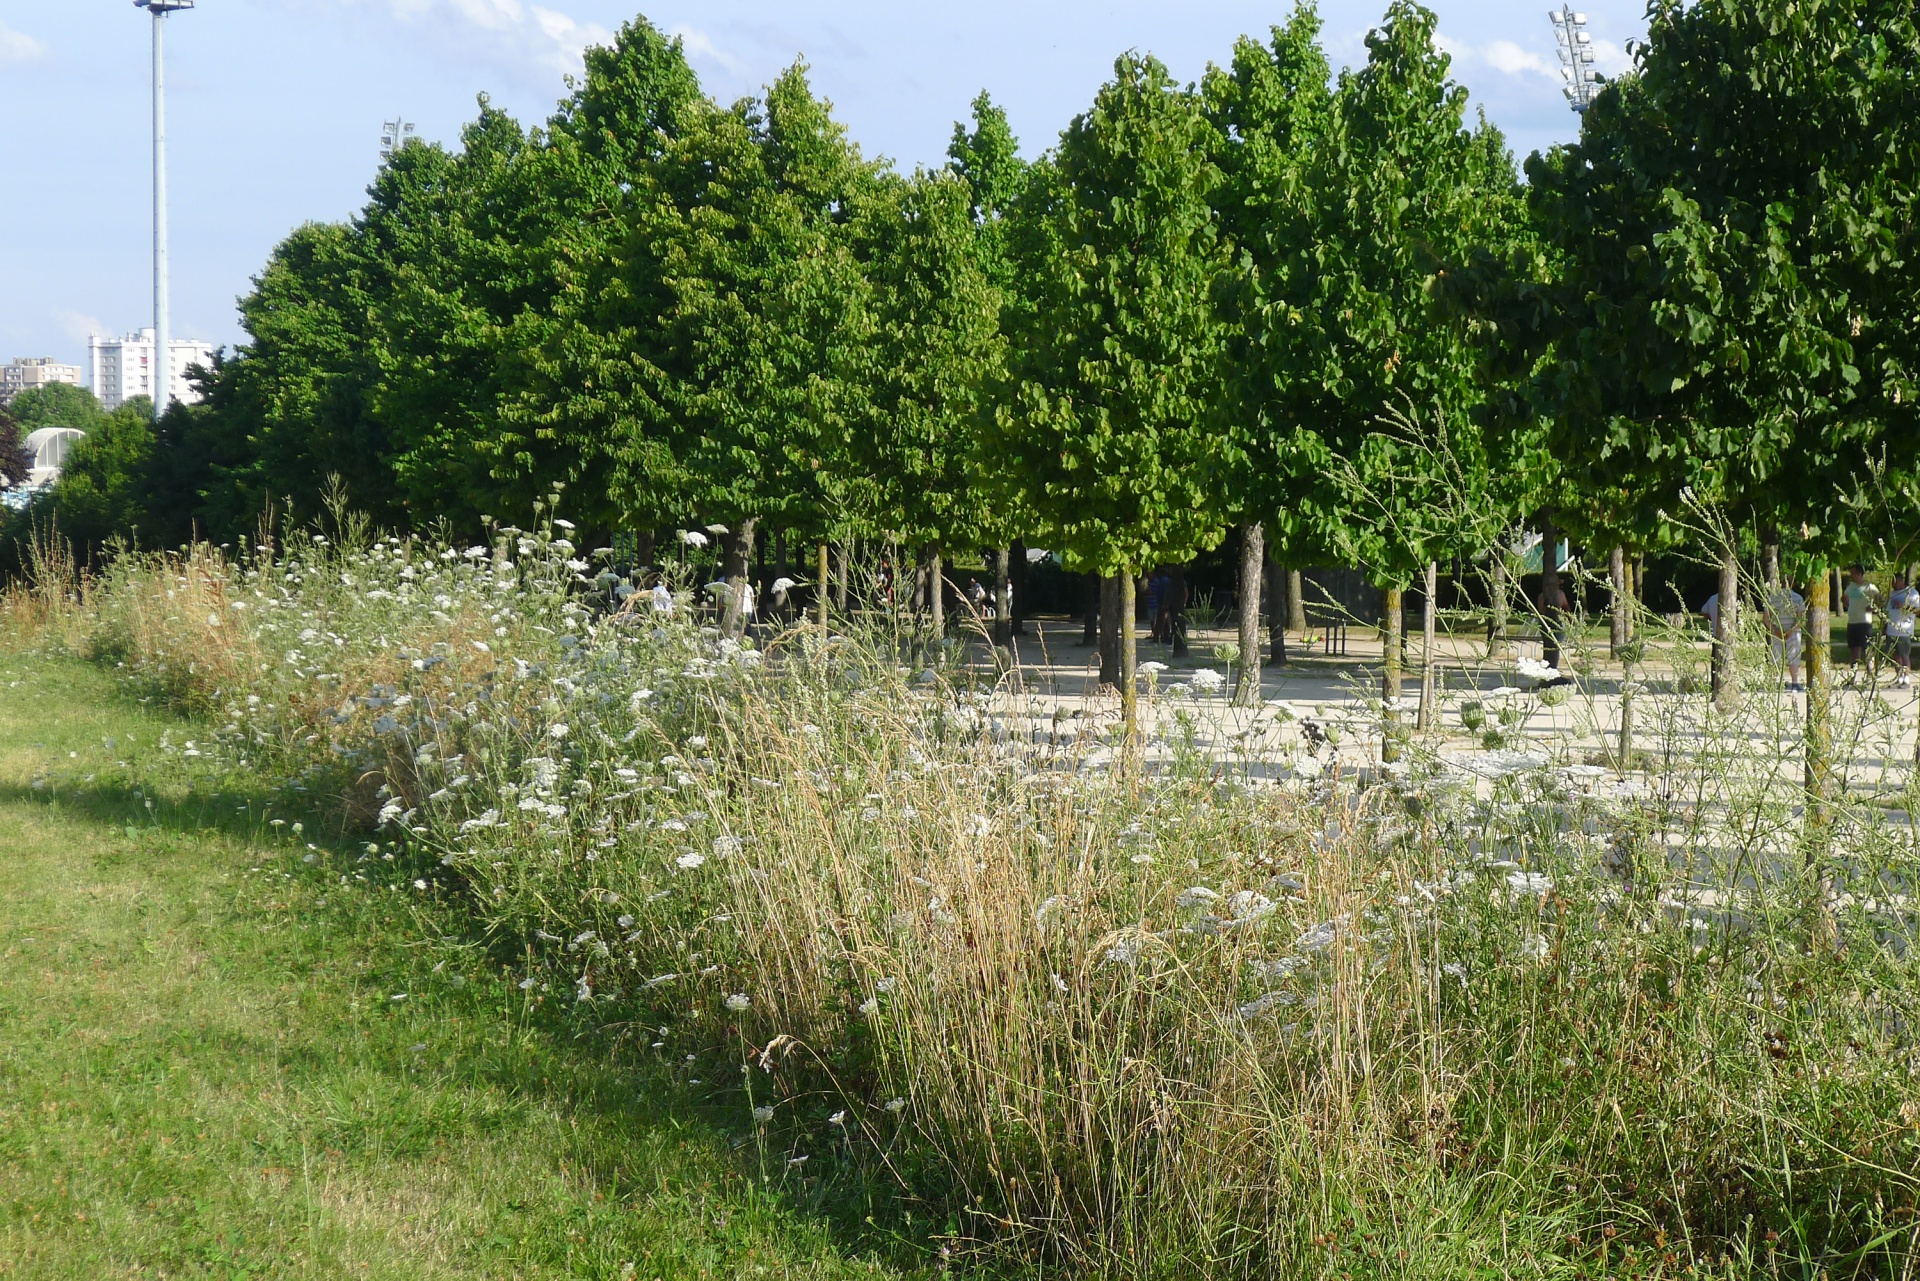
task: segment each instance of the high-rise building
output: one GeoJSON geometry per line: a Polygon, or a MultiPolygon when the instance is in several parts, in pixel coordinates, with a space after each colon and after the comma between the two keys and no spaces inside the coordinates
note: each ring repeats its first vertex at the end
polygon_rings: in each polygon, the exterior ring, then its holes
{"type": "Polygon", "coordinates": [[[75,366],[59,363],[48,357],[35,358],[17,358],[9,364],[0,367],[0,408],[8,405],[16,395],[25,390],[57,383],[77,385],[81,382],[81,370],[75,366]]]}
{"type": "MultiPolygon", "coordinates": [[[[89,339],[88,384],[108,412],[134,397],[155,395],[154,349],[156,332],[150,327],[117,339],[95,335],[89,339]]],[[[200,397],[185,378],[187,369],[194,364],[212,366],[213,345],[196,340],[170,339],[167,377],[170,399],[195,404],[200,397]]]]}

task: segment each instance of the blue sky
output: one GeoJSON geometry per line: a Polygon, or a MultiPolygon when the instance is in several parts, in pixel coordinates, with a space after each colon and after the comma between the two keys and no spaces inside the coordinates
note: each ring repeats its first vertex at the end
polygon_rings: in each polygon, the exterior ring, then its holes
{"type": "MultiPolygon", "coordinates": [[[[242,339],[233,305],[278,239],[304,221],[342,219],[357,208],[376,166],[380,123],[400,113],[428,139],[453,141],[481,91],[528,124],[547,117],[585,44],[607,40],[640,0],[200,0],[198,10],[168,20],[168,65],[174,333],[229,345],[242,339]]],[[[1126,0],[1114,3],[978,0],[963,5],[859,0],[651,0],[644,12],[661,28],[681,34],[709,92],[726,101],[755,91],[799,56],[811,65],[814,82],[868,153],[889,156],[903,167],[940,162],[952,125],[983,86],[1003,104],[1030,155],[1048,147],[1129,47],[1154,52],[1184,79],[1227,57],[1234,37],[1284,21],[1292,0],[1126,0]]],[[[90,329],[118,334],[150,323],[149,19],[126,0],[0,0],[0,120],[7,122],[10,154],[0,194],[0,359],[46,354],[79,363],[90,329]]],[[[1560,95],[1547,0],[1432,0],[1458,78],[1506,133],[1518,157],[1574,135],[1576,124],[1560,95]]],[[[1322,0],[1326,45],[1335,65],[1355,63],[1387,0],[1322,0]]],[[[1624,43],[1645,33],[1640,0],[1590,0],[1586,7],[1603,68],[1625,66],[1624,43]]]]}

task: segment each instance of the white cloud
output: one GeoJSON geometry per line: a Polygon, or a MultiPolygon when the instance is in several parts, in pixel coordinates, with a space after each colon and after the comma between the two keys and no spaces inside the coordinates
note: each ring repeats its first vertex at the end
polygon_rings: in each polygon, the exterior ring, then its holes
{"type": "Polygon", "coordinates": [[[510,30],[523,22],[525,14],[518,0],[449,0],[452,9],[465,19],[487,30],[499,31],[510,30]]]}
{"type": "Polygon", "coordinates": [[[69,310],[56,311],[54,317],[61,330],[72,341],[83,342],[89,337],[96,334],[105,335],[111,332],[96,316],[69,310]]]}
{"type": "MultiPolygon", "coordinates": [[[[577,74],[581,69],[581,54],[588,45],[612,43],[614,34],[599,24],[579,20],[564,12],[519,0],[375,0],[398,20],[444,40],[447,45],[482,54],[490,60],[545,77],[551,74],[577,74]]],[[[334,0],[350,7],[365,0],[334,0]]]]}
{"type": "Polygon", "coordinates": [[[0,64],[32,61],[46,56],[48,49],[44,42],[0,24],[0,64]]]}
{"type": "Polygon", "coordinates": [[[745,69],[741,61],[719,48],[708,34],[685,24],[681,24],[674,27],[669,34],[680,39],[687,57],[695,61],[708,61],[731,73],[740,74],[745,69]]]}
{"type": "Polygon", "coordinates": [[[1557,70],[1547,59],[1538,53],[1524,48],[1509,40],[1500,39],[1489,43],[1482,52],[1483,59],[1495,69],[1508,74],[1518,74],[1529,71],[1557,78],[1557,70]]]}

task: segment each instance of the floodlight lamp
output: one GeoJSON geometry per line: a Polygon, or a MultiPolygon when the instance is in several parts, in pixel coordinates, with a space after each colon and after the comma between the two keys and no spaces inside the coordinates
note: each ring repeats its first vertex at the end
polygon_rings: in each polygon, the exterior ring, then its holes
{"type": "Polygon", "coordinates": [[[181,10],[194,9],[196,0],[133,0],[135,7],[148,10],[158,16],[181,10]]]}
{"type": "Polygon", "coordinates": [[[1588,22],[1588,15],[1583,12],[1574,12],[1572,20],[1576,26],[1585,26],[1588,22]]]}

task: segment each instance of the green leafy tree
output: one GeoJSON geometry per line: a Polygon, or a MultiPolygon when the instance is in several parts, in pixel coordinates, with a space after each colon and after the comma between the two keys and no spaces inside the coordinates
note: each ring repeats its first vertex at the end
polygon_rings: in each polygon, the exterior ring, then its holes
{"type": "Polygon", "coordinates": [[[103,408],[90,390],[68,384],[55,383],[27,389],[17,394],[8,408],[24,434],[47,427],[60,427],[88,430],[104,416],[103,408]]]}
{"type": "Polygon", "coordinates": [[[594,526],[639,532],[649,547],[656,526],[685,513],[649,369],[635,355],[652,320],[625,302],[632,225],[642,206],[658,196],[655,169],[680,134],[682,120],[711,111],[680,42],[639,17],[623,26],[612,44],[585,51],[585,76],[508,178],[538,216],[538,237],[525,251],[524,273],[540,288],[493,333],[506,391],[494,429],[482,436],[483,463],[500,481],[544,494],[556,480],[568,485],[567,503],[594,526]]]}
{"type": "MultiPolygon", "coordinates": [[[[996,323],[1006,332],[998,314],[1025,306],[1024,282],[1018,271],[1013,242],[1018,224],[1009,217],[1030,181],[1031,167],[1019,156],[1018,141],[1003,110],[983,90],[971,104],[971,127],[957,122],[948,149],[949,169],[963,180],[971,191],[975,250],[982,271],[996,290],[996,323]]],[[[999,504],[994,512],[999,537],[1013,544],[999,546],[994,554],[995,644],[1010,644],[1016,629],[1016,580],[1024,580],[1024,544],[1012,540],[1027,529],[1024,515],[999,504]]],[[[1006,390],[1004,353],[993,365],[981,407],[987,415],[1006,390]]],[[[985,508],[993,487],[982,482],[975,457],[973,500],[985,508]]],[[[1018,583],[1024,600],[1024,581],[1018,583]]]]}
{"type": "Polygon", "coordinates": [[[0,405],[0,485],[11,486],[24,483],[33,465],[33,458],[25,443],[26,433],[5,405],[0,405]]]}
{"type": "Polygon", "coordinates": [[[49,499],[35,503],[34,519],[51,515],[51,525],[84,559],[97,560],[115,536],[151,546],[155,540],[147,483],[155,452],[151,401],[139,396],[92,420],[85,437],[71,446],[49,499]]]}
{"type": "Polygon", "coordinates": [[[1315,186],[1334,121],[1330,68],[1318,41],[1321,23],[1313,5],[1301,4],[1265,45],[1247,36],[1237,41],[1228,68],[1210,68],[1202,84],[1224,178],[1214,199],[1231,246],[1231,265],[1216,282],[1223,325],[1220,395],[1215,402],[1227,479],[1222,490],[1230,515],[1241,524],[1239,679],[1236,700],[1247,704],[1258,697],[1261,665],[1258,625],[1262,562],[1270,556],[1291,565],[1324,549],[1318,531],[1292,518],[1298,483],[1291,456],[1299,446],[1294,381],[1313,372],[1305,366],[1309,348],[1270,337],[1296,327],[1313,300],[1322,248],[1322,209],[1328,198],[1315,186]]]}
{"type": "MultiPolygon", "coordinates": [[[[863,380],[867,420],[855,424],[843,456],[840,490],[871,527],[913,545],[929,546],[937,572],[942,549],[964,542],[1004,544],[1006,530],[975,472],[979,429],[988,410],[987,396],[1002,377],[1005,347],[998,324],[999,296],[987,272],[993,260],[982,250],[972,187],[953,173],[921,172],[906,180],[887,180],[867,219],[860,254],[866,266],[872,336],[863,380]]],[[[934,632],[942,630],[937,606],[934,632]]]]}
{"type": "Polygon", "coordinates": [[[1570,476],[1623,506],[1648,538],[1666,535],[1689,505],[1717,506],[1738,527],[1777,526],[1793,534],[1811,607],[1806,759],[1810,850],[1824,849],[1833,782],[1825,713],[1828,697],[1826,565],[1883,540],[1911,546],[1916,382],[1916,227],[1910,198],[1920,171],[1920,35],[1912,6],[1885,0],[1839,0],[1824,4],[1706,2],[1656,11],[1634,76],[1601,94],[1585,117],[1580,142],[1529,163],[1535,211],[1559,255],[1540,334],[1551,347],[1534,389],[1570,476]]]}
{"type": "Polygon", "coordinates": [[[655,165],[649,190],[635,195],[622,261],[597,323],[632,343],[611,448],[613,493],[626,504],[653,503],[728,525],[727,576],[738,585],[745,572],[759,521],[822,536],[841,505],[848,435],[865,411],[865,374],[872,323],[855,229],[861,207],[878,198],[878,168],[861,157],[796,63],[771,86],[764,101],[748,99],[724,110],[697,103],[681,116],[681,131],[655,165]]]}
{"type": "MultiPolygon", "coordinates": [[[[1382,677],[1391,737],[1401,675],[1401,597],[1404,587],[1434,561],[1484,548],[1486,515],[1512,505],[1513,474],[1493,468],[1478,423],[1486,395],[1476,321],[1452,314],[1435,303],[1436,281],[1480,251],[1500,252],[1526,236],[1524,200],[1501,134],[1484,120],[1466,124],[1467,92],[1449,77],[1450,59],[1435,46],[1435,16],[1418,4],[1398,0],[1367,39],[1368,62],[1340,77],[1330,108],[1315,103],[1314,19],[1299,13],[1266,55],[1243,49],[1241,78],[1252,88],[1220,97],[1245,116],[1247,130],[1307,156],[1303,162],[1279,155],[1264,162],[1281,183],[1269,231],[1259,205],[1237,215],[1244,256],[1231,284],[1237,339],[1249,367],[1234,380],[1238,466],[1285,546],[1367,567],[1386,594],[1387,645],[1382,677]],[[1318,146],[1311,134],[1326,119],[1318,146]]],[[[1258,179],[1260,152],[1247,162],[1258,179]]]]}
{"type": "Polygon", "coordinates": [[[1040,225],[1021,236],[1020,269],[1030,277],[1032,307],[1013,311],[1016,386],[987,442],[1010,500],[1033,517],[1071,567],[1120,577],[1120,689],[1129,726],[1135,715],[1133,575],[1165,559],[1185,559],[1217,544],[1222,532],[1213,467],[1218,440],[1205,424],[1218,336],[1209,290],[1225,253],[1210,201],[1220,176],[1211,159],[1213,132],[1196,94],[1176,84],[1157,59],[1129,54],[1116,61],[1115,76],[1063,135],[1052,164],[1029,189],[1021,215],[1040,225]]]}

